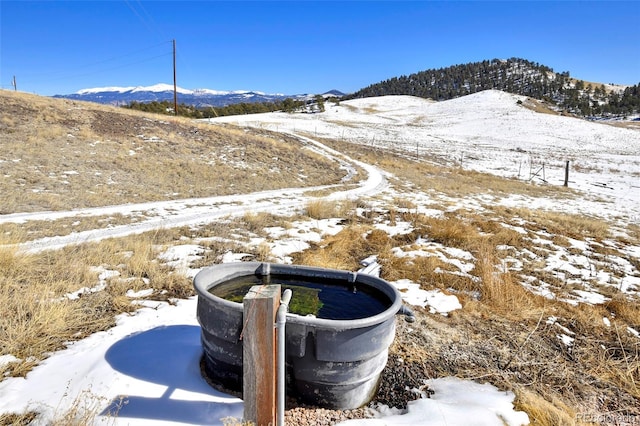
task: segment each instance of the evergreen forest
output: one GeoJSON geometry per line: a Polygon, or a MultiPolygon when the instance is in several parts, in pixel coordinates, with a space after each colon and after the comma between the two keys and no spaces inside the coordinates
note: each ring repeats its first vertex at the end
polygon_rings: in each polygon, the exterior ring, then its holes
{"type": "MultiPolygon", "coordinates": [[[[197,119],[223,116],[252,114],[279,111],[290,112],[294,112],[305,108],[310,104],[305,101],[288,98],[275,102],[237,103],[219,107],[204,106],[198,107],[182,103],[178,105],[177,115],[197,119]]],[[[167,100],[162,101],[142,102],[133,101],[123,107],[125,108],[155,113],[174,115],[174,102],[167,100]]],[[[323,111],[324,107],[323,102],[316,99],[314,103],[316,109],[323,111]]]]}
{"type": "Polygon", "coordinates": [[[344,97],[348,99],[390,95],[411,95],[441,101],[451,99],[489,89],[499,90],[545,101],[561,111],[587,117],[623,117],[640,113],[640,87],[636,85],[627,88],[621,92],[608,89],[604,84],[593,84],[571,78],[569,72],[556,73],[549,67],[523,59],[512,58],[507,60],[495,59],[423,71],[407,76],[395,77],[369,86],[344,97]]]}

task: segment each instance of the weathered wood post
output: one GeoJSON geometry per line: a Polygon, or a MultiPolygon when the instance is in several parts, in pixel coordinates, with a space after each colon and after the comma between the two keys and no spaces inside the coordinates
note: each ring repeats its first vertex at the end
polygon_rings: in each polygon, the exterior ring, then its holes
{"type": "Polygon", "coordinates": [[[275,426],[276,422],[277,390],[276,353],[276,334],[275,323],[277,311],[280,304],[281,285],[258,285],[252,287],[243,299],[243,317],[244,325],[242,334],[243,346],[243,383],[244,421],[253,422],[256,426],[275,426]]]}
{"type": "Polygon", "coordinates": [[[565,171],[564,186],[567,187],[568,187],[569,175],[569,165],[570,161],[568,159],[566,162],[565,171]]]}

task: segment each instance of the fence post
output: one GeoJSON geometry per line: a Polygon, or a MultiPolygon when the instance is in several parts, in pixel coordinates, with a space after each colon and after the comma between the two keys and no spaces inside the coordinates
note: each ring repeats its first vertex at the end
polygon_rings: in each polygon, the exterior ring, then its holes
{"type": "Polygon", "coordinates": [[[257,285],[252,287],[243,299],[243,320],[244,324],[242,333],[243,347],[243,383],[244,421],[252,422],[257,426],[276,426],[277,389],[276,358],[276,334],[275,323],[277,311],[280,304],[281,285],[257,285]]]}
{"type": "Polygon", "coordinates": [[[565,169],[565,173],[564,186],[567,187],[568,187],[569,175],[569,165],[570,161],[568,160],[567,159],[565,169]]]}

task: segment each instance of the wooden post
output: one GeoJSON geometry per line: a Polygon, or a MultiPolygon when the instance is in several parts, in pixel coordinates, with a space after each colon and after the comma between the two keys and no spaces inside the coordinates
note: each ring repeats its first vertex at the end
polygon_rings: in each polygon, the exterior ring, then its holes
{"type": "Polygon", "coordinates": [[[177,93],[176,69],[176,41],[174,38],[173,43],[173,74],[174,96],[174,115],[178,115],[177,93]]]}
{"type": "Polygon", "coordinates": [[[567,187],[568,187],[569,175],[569,165],[570,161],[568,160],[567,159],[565,169],[565,173],[564,186],[567,187]]]}
{"type": "Polygon", "coordinates": [[[258,285],[252,287],[243,300],[243,316],[244,326],[242,334],[243,348],[243,383],[244,421],[253,422],[256,426],[276,426],[277,390],[277,375],[276,368],[277,364],[275,319],[280,302],[281,285],[258,285]]]}

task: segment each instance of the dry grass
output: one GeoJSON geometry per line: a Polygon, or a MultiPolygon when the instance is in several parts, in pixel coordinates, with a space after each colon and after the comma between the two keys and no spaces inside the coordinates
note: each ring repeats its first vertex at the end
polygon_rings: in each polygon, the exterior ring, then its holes
{"type": "MultiPolygon", "coordinates": [[[[88,390],[80,393],[73,401],[70,408],[62,412],[54,412],[53,417],[47,424],[51,426],[85,426],[94,423],[96,417],[100,412],[105,402],[105,398],[94,394],[88,390]]],[[[0,415],[0,426],[24,426],[43,423],[37,419],[38,413],[31,411],[25,413],[17,414],[13,413],[0,415]]],[[[107,417],[117,417],[117,412],[111,414],[107,417]]]]}
{"type": "Polygon", "coordinates": [[[338,164],[304,148],[293,138],[263,131],[249,131],[200,123],[173,117],[162,117],[95,104],[48,98],[0,90],[0,116],[7,117],[0,122],[0,156],[4,177],[0,182],[0,214],[45,210],[58,210],[170,199],[222,195],[297,186],[311,186],[336,183],[344,176],[338,164]]]}
{"type": "Polygon", "coordinates": [[[51,426],[85,426],[93,423],[95,419],[100,413],[107,399],[107,398],[96,395],[87,390],[80,393],[74,400],[69,409],[59,413],[55,413],[53,419],[50,423],[51,426]]]}
{"type": "Polygon", "coordinates": [[[75,260],[30,256],[4,248],[0,252],[0,298],[5,314],[0,321],[0,346],[3,354],[11,354],[19,358],[27,360],[33,358],[40,359],[45,352],[53,351],[60,348],[64,340],[72,335],[85,336],[94,328],[103,329],[111,325],[113,320],[105,318],[89,305],[79,308],[73,302],[63,297],[66,292],[74,291],[86,285],[93,286],[94,282],[89,279],[89,267],[81,265],[75,260]]]}
{"type": "Polygon", "coordinates": [[[571,408],[557,398],[553,398],[549,401],[537,393],[531,391],[524,387],[518,387],[515,391],[516,397],[514,404],[516,409],[526,412],[529,416],[531,426],[576,426],[576,412],[571,408]]]}
{"type": "MultiPolygon", "coordinates": [[[[525,208],[510,208],[505,210],[501,213],[507,216],[521,218],[528,222],[527,227],[532,230],[543,230],[560,238],[573,238],[581,240],[587,238],[592,238],[596,240],[602,240],[610,237],[610,225],[602,219],[581,215],[541,210],[537,210],[525,208]]],[[[497,208],[494,210],[498,212],[503,209],[497,208]]]]}
{"type": "Polygon", "coordinates": [[[11,223],[11,222],[0,224],[0,243],[9,244],[19,243],[54,236],[64,236],[72,233],[108,227],[135,223],[146,217],[137,214],[129,216],[118,213],[110,215],[86,216],[74,216],[53,220],[31,220],[25,223],[11,223]]]}
{"type": "Polygon", "coordinates": [[[368,229],[360,226],[353,226],[347,228],[335,235],[325,238],[321,246],[312,245],[313,249],[293,254],[294,263],[307,265],[346,270],[357,270],[359,267],[359,262],[368,256],[372,253],[364,237],[368,229]]]}
{"type": "Polygon", "coordinates": [[[456,291],[465,292],[470,292],[478,290],[478,285],[471,278],[454,273],[452,265],[444,262],[435,256],[408,258],[403,258],[395,256],[389,251],[383,251],[378,254],[378,261],[382,266],[382,277],[387,280],[392,281],[403,279],[408,279],[419,284],[422,289],[429,290],[438,288],[446,292],[456,291]]]}
{"type": "Polygon", "coordinates": [[[552,108],[552,107],[543,101],[531,98],[527,98],[522,104],[526,108],[538,113],[541,113],[553,115],[560,115],[560,113],[552,108]]]}
{"type": "Polygon", "coordinates": [[[413,210],[417,209],[417,206],[415,202],[409,199],[405,198],[400,198],[396,197],[393,201],[393,206],[398,207],[396,208],[402,209],[410,213],[411,210],[413,210]]]}
{"type": "Polygon", "coordinates": [[[171,268],[158,263],[157,258],[162,247],[176,240],[177,232],[161,230],[131,237],[69,247],[62,250],[31,255],[27,255],[5,247],[0,250],[0,303],[5,314],[0,319],[0,355],[10,354],[22,360],[4,366],[0,376],[22,376],[48,354],[63,347],[67,342],[80,339],[90,334],[113,326],[115,315],[137,309],[126,295],[127,290],[154,289],[152,299],[169,300],[191,296],[193,292],[191,281],[185,276],[174,273],[171,268]],[[119,276],[106,280],[104,291],[97,288],[99,271],[94,268],[99,265],[102,269],[118,271],[119,276]],[[80,298],[72,298],[68,296],[84,288],[96,290],[85,290],[80,298]]]}
{"type": "Polygon", "coordinates": [[[631,241],[640,241],[640,224],[632,223],[631,223],[627,225],[627,232],[631,241]]]}
{"type": "Polygon", "coordinates": [[[617,317],[627,322],[631,326],[635,328],[640,327],[640,302],[631,300],[619,294],[618,294],[607,302],[604,306],[617,317]]]}
{"type": "MultiPolygon", "coordinates": [[[[624,327],[621,329],[614,323],[615,338],[617,342],[612,339],[608,343],[604,350],[597,351],[593,354],[584,354],[584,359],[589,360],[588,366],[588,370],[591,375],[616,388],[625,392],[632,398],[636,400],[640,400],[640,348],[635,338],[629,338],[624,327]]],[[[613,394],[609,396],[613,401],[617,396],[613,394]]]]}
{"type": "Polygon", "coordinates": [[[243,229],[256,234],[261,234],[266,227],[287,226],[289,222],[280,217],[267,212],[246,212],[241,219],[240,223],[237,225],[239,229],[243,229]]]}
{"type": "Polygon", "coordinates": [[[472,248],[477,245],[481,237],[477,229],[473,226],[454,214],[451,214],[445,217],[438,218],[422,216],[418,222],[426,228],[425,233],[429,239],[446,246],[451,246],[466,250],[472,248]]]}
{"type": "Polygon", "coordinates": [[[357,205],[357,201],[347,200],[338,200],[316,199],[307,203],[305,211],[307,216],[314,219],[345,218],[352,218],[355,213],[355,208],[357,205]]]}
{"type": "Polygon", "coordinates": [[[534,302],[539,299],[523,288],[517,281],[513,274],[508,271],[499,271],[496,266],[500,264],[495,247],[485,241],[477,248],[475,268],[471,273],[480,278],[481,284],[481,296],[480,300],[489,307],[493,311],[499,313],[504,317],[517,319],[531,316],[531,311],[536,309],[540,306],[534,302]]]}
{"type": "Polygon", "coordinates": [[[337,211],[337,202],[333,201],[329,201],[319,199],[308,202],[306,208],[306,214],[310,217],[316,219],[325,219],[329,218],[336,217],[337,211]]]}
{"type": "Polygon", "coordinates": [[[31,424],[35,420],[37,416],[37,412],[26,412],[28,413],[18,414],[10,413],[0,414],[0,426],[27,426],[31,424]]]}

